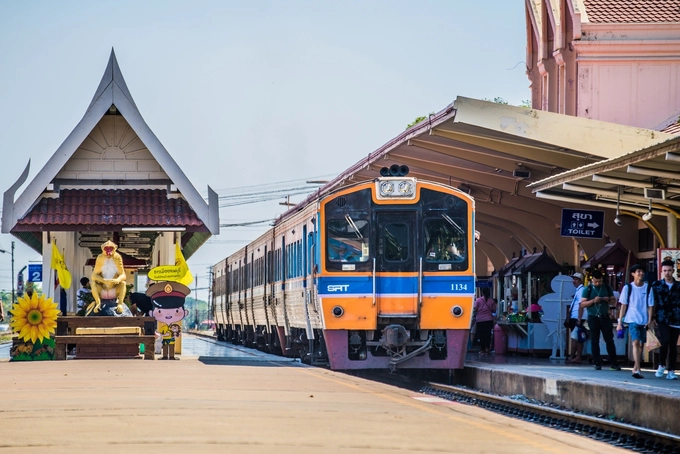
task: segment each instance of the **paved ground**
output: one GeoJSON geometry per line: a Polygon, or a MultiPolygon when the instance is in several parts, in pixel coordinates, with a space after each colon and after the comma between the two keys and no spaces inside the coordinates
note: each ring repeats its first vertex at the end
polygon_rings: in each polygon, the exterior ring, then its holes
{"type": "Polygon", "coordinates": [[[304,366],[297,362],[186,335],[182,361],[102,360],[73,360],[57,362],[0,362],[0,387],[2,394],[0,416],[0,452],[45,453],[104,452],[239,452],[297,453],[450,452],[500,452],[535,453],[622,452],[608,445],[497,415],[474,407],[438,401],[426,396],[336,372],[304,366]]]}

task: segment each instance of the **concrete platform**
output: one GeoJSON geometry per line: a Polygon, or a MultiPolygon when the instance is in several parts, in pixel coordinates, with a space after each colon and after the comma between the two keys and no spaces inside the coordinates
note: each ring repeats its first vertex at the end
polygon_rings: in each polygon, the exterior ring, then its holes
{"type": "Polygon", "coordinates": [[[610,371],[606,362],[601,371],[594,370],[593,366],[585,362],[581,365],[566,364],[565,361],[516,356],[481,355],[477,353],[467,353],[465,370],[455,372],[455,383],[505,396],[520,394],[530,398],[553,403],[572,409],[619,418],[626,422],[669,433],[680,435],[680,419],[673,416],[680,407],[680,380],[670,380],[655,378],[653,369],[643,369],[644,380],[631,377],[632,368],[623,366],[623,371],[610,371]]]}
{"type": "Polygon", "coordinates": [[[121,452],[168,453],[172,452],[305,453],[453,452],[564,453],[596,452],[601,454],[625,451],[599,442],[488,412],[479,408],[450,402],[349,375],[302,365],[298,362],[216,342],[185,336],[181,361],[99,360],[33,362],[0,362],[0,451],[27,453],[121,452]]]}

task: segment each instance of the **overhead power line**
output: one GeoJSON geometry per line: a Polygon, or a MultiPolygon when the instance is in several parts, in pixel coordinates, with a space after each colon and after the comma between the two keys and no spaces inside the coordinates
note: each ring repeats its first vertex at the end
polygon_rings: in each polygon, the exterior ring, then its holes
{"type": "Polygon", "coordinates": [[[315,181],[314,184],[321,184],[320,183],[322,179],[325,183],[326,178],[334,176],[333,174],[316,177],[304,178],[274,182],[251,185],[238,186],[238,187],[225,188],[216,190],[217,194],[232,192],[237,192],[243,190],[256,188],[263,189],[269,187],[275,187],[284,184],[296,183],[301,184],[308,183],[313,185],[312,181],[316,180],[320,182],[318,183],[315,181]]]}
{"type": "Polygon", "coordinates": [[[224,224],[220,224],[220,227],[235,227],[250,226],[267,223],[270,223],[274,221],[274,219],[264,219],[266,220],[255,221],[251,221],[239,223],[224,224]]]}
{"type": "Polygon", "coordinates": [[[217,190],[219,203],[219,207],[222,208],[269,201],[281,198],[312,193],[322,185],[328,182],[326,178],[333,175],[324,175],[324,176],[291,180],[228,188],[217,190]]]}

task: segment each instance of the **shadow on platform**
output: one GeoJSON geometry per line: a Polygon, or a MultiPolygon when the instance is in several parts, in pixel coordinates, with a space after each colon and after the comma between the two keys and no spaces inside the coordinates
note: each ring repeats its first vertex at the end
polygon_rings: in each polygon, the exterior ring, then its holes
{"type": "Polygon", "coordinates": [[[206,356],[199,356],[197,360],[207,365],[232,366],[263,367],[307,367],[297,360],[283,358],[279,360],[274,360],[263,358],[224,357],[206,356]]]}

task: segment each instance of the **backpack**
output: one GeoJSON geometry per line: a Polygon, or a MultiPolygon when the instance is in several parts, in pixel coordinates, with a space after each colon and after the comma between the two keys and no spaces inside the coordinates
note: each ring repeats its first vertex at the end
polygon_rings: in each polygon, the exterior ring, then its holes
{"type": "MultiPolygon", "coordinates": [[[[625,286],[627,289],[627,293],[626,304],[629,305],[630,303],[630,299],[632,291],[632,283],[628,282],[625,286]]],[[[649,300],[650,296],[652,293],[652,287],[650,283],[647,283],[647,285],[646,300],[649,300]]]]}

